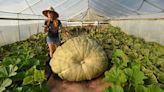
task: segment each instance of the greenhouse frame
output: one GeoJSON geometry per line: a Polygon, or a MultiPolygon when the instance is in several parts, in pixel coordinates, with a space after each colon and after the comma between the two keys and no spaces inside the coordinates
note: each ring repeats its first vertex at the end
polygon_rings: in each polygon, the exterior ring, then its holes
{"type": "Polygon", "coordinates": [[[164,92],[164,0],[0,0],[0,92],[164,92]],[[60,45],[54,49],[52,58],[49,53],[50,47],[48,48],[47,33],[45,33],[45,22],[48,18],[43,15],[43,11],[51,6],[52,6],[59,15],[59,19],[61,22],[62,28],[64,28],[64,32],[60,28],[59,35],[60,45]],[[56,79],[53,84],[52,75],[57,74],[60,80],[56,79]],[[65,91],[63,86],[64,84],[63,80],[67,80],[65,91]],[[54,86],[57,82],[58,88],[54,86]],[[103,77],[98,78],[101,74],[103,77]],[[55,88],[51,88],[52,84],[55,88]],[[96,84],[96,79],[99,82],[96,84]]]}

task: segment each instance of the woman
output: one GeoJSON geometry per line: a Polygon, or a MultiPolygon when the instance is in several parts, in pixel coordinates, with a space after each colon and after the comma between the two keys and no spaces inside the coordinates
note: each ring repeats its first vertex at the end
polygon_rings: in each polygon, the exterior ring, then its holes
{"type": "Polygon", "coordinates": [[[58,21],[59,14],[53,9],[54,8],[50,6],[47,10],[45,10],[41,13],[43,13],[43,15],[47,17],[47,21],[46,19],[45,24],[44,31],[49,33],[48,34],[48,35],[46,39],[49,49],[50,53],[49,51],[49,54],[51,58],[53,57],[54,49],[60,44],[59,33],[60,32],[58,32],[61,26],[61,23],[59,19],[58,21]]]}

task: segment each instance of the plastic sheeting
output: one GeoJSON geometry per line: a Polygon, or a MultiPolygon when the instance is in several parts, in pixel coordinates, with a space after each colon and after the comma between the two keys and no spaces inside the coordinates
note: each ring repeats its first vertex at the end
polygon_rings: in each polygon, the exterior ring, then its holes
{"type": "Polygon", "coordinates": [[[113,26],[115,26],[119,27],[126,33],[131,35],[135,35],[135,36],[143,38],[147,41],[152,41],[157,42],[163,45],[164,45],[164,20],[122,20],[116,21],[118,20],[114,20],[110,22],[113,26]]]}
{"type": "Polygon", "coordinates": [[[42,23],[43,21],[40,22],[36,21],[19,21],[19,26],[18,24],[17,26],[18,22],[17,20],[0,20],[0,23],[5,23],[1,25],[0,26],[0,46],[7,45],[5,44],[15,43],[13,42],[24,40],[30,37],[30,36],[39,32],[43,32],[42,23]]]}
{"type": "MultiPolygon", "coordinates": [[[[145,15],[154,14],[158,15],[158,13],[163,13],[164,11],[164,0],[0,0],[0,13],[5,12],[16,13],[27,14],[38,15],[42,15],[42,13],[40,13],[50,5],[54,7],[57,12],[59,12],[60,15],[62,20],[67,20],[77,18],[78,15],[78,20],[80,20],[84,21],[86,16],[87,18],[90,13],[90,17],[97,16],[103,16],[107,19],[112,18],[125,16],[140,15],[145,15]]],[[[0,15],[0,17],[2,16],[4,15],[0,15]]],[[[6,13],[5,16],[7,15],[6,13]]]]}
{"type": "Polygon", "coordinates": [[[156,41],[163,44],[163,36],[164,38],[163,30],[164,26],[162,20],[163,22],[164,16],[164,0],[0,0],[0,46],[18,41],[23,40],[29,37],[30,35],[43,31],[42,25],[43,25],[45,17],[42,15],[42,11],[48,7],[50,5],[54,7],[56,11],[60,14],[60,20],[68,21],[83,22],[88,21],[86,22],[107,21],[111,21],[112,24],[120,27],[127,32],[131,34],[138,35],[136,36],[142,37],[151,41],[156,41]],[[156,20],[152,20],[152,18],[156,18],[156,20]],[[148,36],[144,37],[145,33],[148,36]],[[149,25],[153,25],[150,28],[149,25]],[[122,19],[126,19],[126,21],[124,20],[122,19]]]}

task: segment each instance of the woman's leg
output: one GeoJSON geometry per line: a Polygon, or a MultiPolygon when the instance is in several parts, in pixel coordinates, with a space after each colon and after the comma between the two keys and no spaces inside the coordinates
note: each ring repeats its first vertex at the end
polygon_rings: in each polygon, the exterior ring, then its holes
{"type": "Polygon", "coordinates": [[[56,45],[52,43],[48,44],[48,45],[50,52],[50,54],[49,52],[51,59],[53,56],[54,50],[56,47],[56,45]]]}

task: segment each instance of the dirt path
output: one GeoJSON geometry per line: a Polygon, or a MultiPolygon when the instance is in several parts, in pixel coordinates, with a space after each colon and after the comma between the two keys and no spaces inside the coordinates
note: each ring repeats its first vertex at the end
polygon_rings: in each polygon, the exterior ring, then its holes
{"type": "Polygon", "coordinates": [[[106,83],[102,81],[102,78],[104,77],[100,77],[96,79],[90,81],[74,82],[65,81],[61,79],[56,75],[51,75],[51,76],[48,81],[48,84],[50,88],[50,92],[100,92],[105,88],[112,85],[110,84],[112,83],[106,83]]]}

